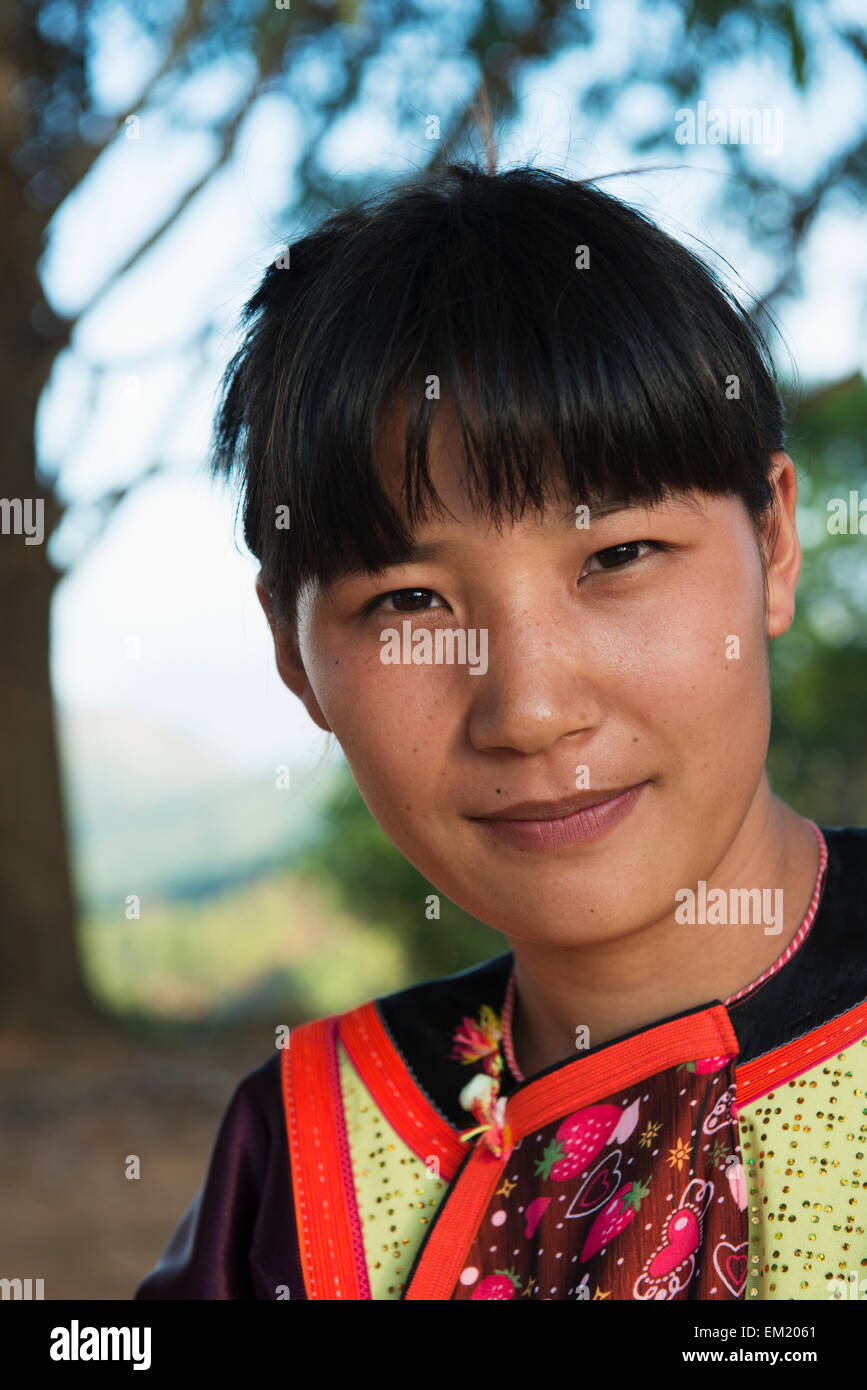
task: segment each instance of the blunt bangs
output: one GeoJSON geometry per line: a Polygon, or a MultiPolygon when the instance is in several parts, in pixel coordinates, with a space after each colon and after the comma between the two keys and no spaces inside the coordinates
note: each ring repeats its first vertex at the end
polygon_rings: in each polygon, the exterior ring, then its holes
{"type": "Polygon", "coordinates": [[[467,165],[449,165],[441,174],[398,187],[330,217],[269,268],[243,312],[244,339],[225,371],[211,457],[213,473],[238,476],[246,544],[259,561],[279,621],[294,622],[298,591],[311,580],[324,586],[355,570],[375,572],[408,559],[414,531],[439,504],[428,470],[430,426],[442,402],[451,401],[460,421],[466,491],[474,508],[499,523],[519,519],[528,503],[543,511],[553,475],[575,504],[593,503],[652,504],[685,492],[740,496],[756,527],[772,509],[771,454],[785,445],[784,413],[766,343],[744,309],[704,263],[639,212],[588,183],[527,167],[491,174],[467,165]],[[406,410],[405,446],[401,460],[403,517],[382,486],[382,427],[396,409],[406,410]]]}

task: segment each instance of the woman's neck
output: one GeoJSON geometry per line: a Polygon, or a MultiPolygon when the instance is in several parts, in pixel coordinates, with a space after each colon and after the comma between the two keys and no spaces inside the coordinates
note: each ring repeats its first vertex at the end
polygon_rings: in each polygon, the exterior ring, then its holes
{"type": "Polygon", "coordinates": [[[515,1059],[525,1078],[576,1054],[576,1044],[592,1048],[715,999],[724,1000],[759,978],[783,953],[799,929],[812,898],[819,866],[819,844],[811,825],[774,796],[765,782],[767,797],[756,803],[723,861],[707,876],[704,902],[708,920],[690,926],[676,919],[674,903],[670,914],[618,939],[567,947],[513,940],[516,988],[511,1033],[515,1059]],[[733,913],[714,924],[712,891],[722,889],[726,902],[743,890],[764,890],[764,902],[782,906],[782,929],[768,935],[752,921],[733,923],[733,913]]]}

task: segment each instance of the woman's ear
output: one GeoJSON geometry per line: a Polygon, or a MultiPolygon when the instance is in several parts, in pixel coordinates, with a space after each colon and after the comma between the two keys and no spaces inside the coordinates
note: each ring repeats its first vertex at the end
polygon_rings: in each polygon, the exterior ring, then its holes
{"type": "Polygon", "coordinates": [[[326,733],[333,733],[318,703],[309,681],[301,654],[295,623],[281,623],[276,615],[271,597],[264,584],[261,569],[256,580],[256,593],[267,619],[274,643],[277,669],[282,681],[302,702],[311,718],[326,733]]]}
{"type": "Polygon", "coordinates": [[[775,533],[766,532],[764,537],[767,557],[767,589],[766,630],[769,638],[777,637],[788,629],[794,617],[796,589],[801,567],[801,548],[796,526],[797,476],[793,461],[783,450],[772,454],[773,472],[769,480],[776,494],[775,533]]]}

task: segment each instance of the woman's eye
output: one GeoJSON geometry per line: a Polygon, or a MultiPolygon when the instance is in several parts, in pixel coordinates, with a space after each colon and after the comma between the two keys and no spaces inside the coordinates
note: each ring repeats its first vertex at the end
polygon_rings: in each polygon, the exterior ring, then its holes
{"type": "MultiPolygon", "coordinates": [[[[364,615],[380,610],[410,614],[434,610],[432,599],[438,600],[437,606],[448,607],[435,591],[417,586],[389,591],[374,598],[362,609],[364,615]]],[[[581,576],[598,569],[604,571],[625,567],[648,551],[665,551],[672,548],[669,544],[659,541],[632,541],[601,550],[589,557],[582,571],[581,576]]]]}
{"type": "Polygon", "coordinates": [[[641,547],[649,549],[665,549],[663,543],[646,541],[633,541],[605,549],[597,552],[589,558],[582,571],[582,575],[592,570],[593,562],[597,560],[599,569],[608,570],[622,567],[639,557],[638,552],[641,547]]]}
{"type": "Polygon", "coordinates": [[[426,607],[419,608],[412,606],[419,596],[431,596],[438,597],[434,591],[421,588],[406,588],[388,592],[373,599],[366,607],[365,612],[368,613],[380,608],[386,608],[386,600],[395,600],[395,607],[386,611],[409,613],[429,611],[426,607]]]}

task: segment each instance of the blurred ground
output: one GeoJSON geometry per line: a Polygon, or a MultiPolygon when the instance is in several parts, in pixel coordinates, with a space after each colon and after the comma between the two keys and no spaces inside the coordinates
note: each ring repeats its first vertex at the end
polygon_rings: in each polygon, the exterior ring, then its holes
{"type": "Polygon", "coordinates": [[[202,1181],[217,1127],[238,1081],[272,1054],[274,1036],[264,1027],[239,1032],[140,1039],[119,1033],[83,1037],[0,1035],[0,1277],[43,1278],[45,1299],[129,1300],[141,1278],[152,1268],[202,1181]],[[141,1176],[136,1181],[125,1177],[127,1155],[139,1155],[141,1176]]]}

